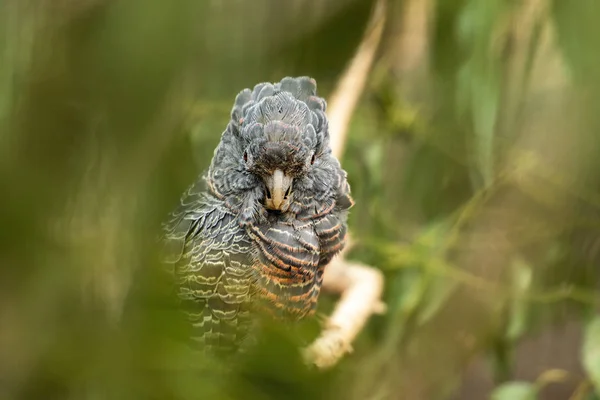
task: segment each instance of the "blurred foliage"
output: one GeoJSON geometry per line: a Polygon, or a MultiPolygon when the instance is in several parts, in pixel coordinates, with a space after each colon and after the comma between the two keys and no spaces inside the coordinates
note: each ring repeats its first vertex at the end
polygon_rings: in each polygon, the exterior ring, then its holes
{"type": "Polygon", "coordinates": [[[492,399],[495,400],[511,399],[516,400],[535,400],[536,398],[537,392],[534,385],[526,382],[512,382],[514,383],[505,384],[500,386],[496,389],[492,395],[492,399]]]}
{"type": "MultiPolygon", "coordinates": [[[[350,256],[381,269],[386,277],[387,314],[373,318],[354,346],[356,350],[331,371],[319,372],[304,366],[296,348],[315,334],[314,320],[297,336],[270,326],[256,352],[227,363],[200,358],[177,341],[187,333],[169,293],[168,280],[158,263],[156,240],[160,224],[187,185],[206,168],[228,120],[232,101],[240,89],[287,75],[310,75],[317,79],[321,95],[328,97],[359,43],[374,2],[360,0],[220,1],[62,0],[8,0],[0,3],[0,187],[0,399],[270,398],[427,399],[458,398],[464,371],[477,354],[492,366],[495,389],[488,395],[497,400],[548,398],[552,384],[571,382],[572,399],[591,399],[599,392],[598,325],[599,200],[600,54],[596,50],[600,36],[600,6],[594,0],[457,0],[428,2],[425,59],[413,67],[421,73],[417,79],[399,63],[410,56],[397,50],[410,7],[426,0],[390,0],[385,40],[362,102],[353,119],[343,160],[356,202],[350,220],[355,245],[350,256]],[[579,360],[587,376],[549,366],[534,382],[515,377],[515,359],[520,342],[572,320],[585,327],[579,360]]],[[[329,312],[336,298],[323,295],[321,312],[329,312]]]]}

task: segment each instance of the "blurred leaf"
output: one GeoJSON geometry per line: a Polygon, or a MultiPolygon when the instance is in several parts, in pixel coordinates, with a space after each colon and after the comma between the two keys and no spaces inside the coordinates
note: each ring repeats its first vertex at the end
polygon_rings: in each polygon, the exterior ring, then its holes
{"type": "Polygon", "coordinates": [[[427,292],[420,307],[417,323],[423,324],[433,317],[444,304],[450,295],[457,287],[458,281],[450,279],[436,271],[432,266],[437,263],[436,259],[445,259],[450,245],[449,241],[450,237],[449,233],[455,223],[454,216],[432,224],[417,240],[417,248],[421,247],[421,251],[423,263],[423,270],[427,278],[427,292]]]}
{"type": "Polygon", "coordinates": [[[448,250],[450,237],[448,233],[455,218],[450,218],[430,224],[414,240],[411,246],[400,246],[392,244],[383,247],[384,251],[393,262],[390,266],[400,270],[398,279],[402,287],[392,291],[396,300],[389,304],[397,304],[406,319],[416,312],[416,323],[423,324],[435,315],[458,285],[458,281],[448,278],[437,270],[439,261],[444,258],[448,250]]]}
{"type": "Polygon", "coordinates": [[[413,315],[418,308],[422,303],[425,293],[426,293],[427,283],[421,271],[413,269],[411,269],[400,275],[399,281],[401,288],[397,291],[393,291],[401,293],[397,298],[398,309],[405,319],[413,315]]]}
{"type": "Polygon", "coordinates": [[[597,393],[600,393],[600,316],[596,316],[587,324],[584,335],[584,341],[582,351],[582,358],[584,367],[594,384],[597,393]]]}
{"type": "Polygon", "coordinates": [[[375,187],[380,187],[382,180],[382,171],[383,169],[381,164],[383,151],[383,144],[381,140],[373,141],[372,145],[365,149],[365,159],[371,179],[371,184],[375,187]]]}
{"type": "MultiPolygon", "coordinates": [[[[458,112],[472,122],[473,136],[474,165],[484,187],[488,186],[492,183],[494,172],[494,152],[496,128],[502,91],[502,63],[501,54],[498,43],[500,34],[499,28],[504,16],[506,8],[510,2],[506,0],[494,0],[484,1],[470,0],[460,14],[457,32],[458,40],[468,56],[458,71],[457,82],[457,101],[458,112]]],[[[472,172],[475,183],[479,180],[472,172]]]]}
{"type": "Polygon", "coordinates": [[[503,384],[499,386],[492,392],[491,397],[492,400],[535,400],[537,397],[537,389],[535,385],[527,382],[514,381],[503,384]]]}
{"type": "Polygon", "coordinates": [[[533,274],[531,267],[525,263],[523,259],[517,258],[512,265],[512,283],[511,287],[512,291],[509,320],[506,336],[509,340],[513,341],[519,338],[527,329],[527,320],[529,313],[529,301],[526,297],[526,293],[530,288],[532,280],[533,274]]]}
{"type": "Polygon", "coordinates": [[[594,0],[582,0],[571,2],[552,0],[552,16],[556,23],[559,43],[576,81],[582,85],[591,85],[598,92],[600,81],[600,55],[592,49],[597,48],[597,39],[600,34],[600,26],[598,22],[600,15],[600,4],[594,0]]]}
{"type": "Polygon", "coordinates": [[[423,306],[419,314],[418,321],[419,324],[423,324],[430,320],[445,304],[447,300],[457,287],[458,281],[445,278],[439,275],[430,280],[427,292],[423,306]]]}
{"type": "Polygon", "coordinates": [[[427,291],[422,303],[417,322],[423,324],[430,320],[445,303],[448,298],[458,285],[458,281],[449,279],[438,272],[430,268],[430,262],[428,258],[437,258],[444,259],[448,250],[449,231],[453,225],[454,218],[450,218],[434,224],[418,239],[420,245],[428,246],[422,250],[423,260],[423,268],[427,278],[427,291]]]}

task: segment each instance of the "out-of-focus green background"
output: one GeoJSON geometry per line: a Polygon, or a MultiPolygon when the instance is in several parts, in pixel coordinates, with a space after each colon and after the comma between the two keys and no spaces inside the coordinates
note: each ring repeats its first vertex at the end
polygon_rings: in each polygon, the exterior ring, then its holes
{"type": "MultiPolygon", "coordinates": [[[[354,352],[333,369],[322,373],[304,366],[293,346],[275,333],[270,344],[231,368],[201,359],[170,339],[184,331],[168,298],[166,281],[156,257],[158,227],[186,187],[208,165],[238,91],[262,81],[277,81],[285,76],[310,75],[318,80],[320,94],[328,98],[360,43],[375,1],[351,0],[155,0],[5,0],[0,3],[0,399],[483,399],[597,399],[600,392],[600,320],[598,313],[598,269],[600,258],[600,50],[600,2],[589,0],[388,0],[383,36],[360,103],[353,117],[343,158],[356,202],[349,220],[355,245],[349,256],[384,271],[387,314],[373,317],[354,345],[354,352]]],[[[323,295],[323,312],[329,311],[336,298],[323,295]]]]}

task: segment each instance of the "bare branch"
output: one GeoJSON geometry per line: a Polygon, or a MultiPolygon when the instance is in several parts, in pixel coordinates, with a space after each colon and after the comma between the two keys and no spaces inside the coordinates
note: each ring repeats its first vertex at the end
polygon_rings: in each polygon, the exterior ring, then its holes
{"type": "Polygon", "coordinates": [[[367,78],[372,66],[382,35],[385,22],[385,17],[387,5],[386,0],[378,0],[372,14],[364,36],[355,55],[347,69],[340,79],[334,92],[329,99],[328,115],[329,121],[330,143],[334,156],[340,158],[344,149],[349,124],[353,113],[366,84],[367,78]]]}
{"type": "Polygon", "coordinates": [[[383,276],[376,268],[340,259],[337,263],[329,266],[326,270],[325,280],[329,282],[329,288],[342,293],[341,298],[320,336],[305,351],[305,358],[320,368],[325,368],[333,366],[346,354],[352,351],[351,343],[360,332],[372,314],[383,312],[384,308],[380,300],[383,287],[383,276]]]}

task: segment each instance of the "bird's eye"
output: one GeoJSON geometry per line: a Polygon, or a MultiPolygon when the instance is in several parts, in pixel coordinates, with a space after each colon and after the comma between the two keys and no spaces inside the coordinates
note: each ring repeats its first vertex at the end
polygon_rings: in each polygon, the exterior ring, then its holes
{"type": "Polygon", "coordinates": [[[313,165],[315,161],[316,157],[317,156],[313,153],[312,157],[311,158],[311,162],[310,160],[311,165],[313,165]]]}
{"type": "Polygon", "coordinates": [[[248,155],[247,151],[244,151],[243,158],[244,162],[248,162],[248,155]]]}

